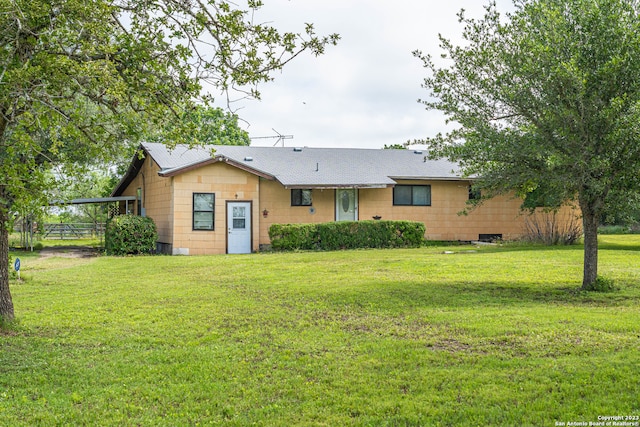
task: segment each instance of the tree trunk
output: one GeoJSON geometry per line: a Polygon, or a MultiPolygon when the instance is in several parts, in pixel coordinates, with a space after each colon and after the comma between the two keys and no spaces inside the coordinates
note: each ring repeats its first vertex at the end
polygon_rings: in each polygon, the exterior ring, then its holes
{"type": "MultiPolygon", "coordinates": [[[[12,321],[14,318],[14,309],[11,295],[9,287],[9,245],[8,212],[4,206],[0,206],[0,320],[5,321],[12,321]]],[[[0,187],[0,198],[2,195],[2,190],[0,187]]]]}
{"type": "Polygon", "coordinates": [[[596,211],[593,207],[586,203],[581,203],[582,216],[583,220],[584,244],[584,254],[583,277],[582,290],[592,290],[596,282],[598,271],[598,215],[594,212],[596,211]]]}

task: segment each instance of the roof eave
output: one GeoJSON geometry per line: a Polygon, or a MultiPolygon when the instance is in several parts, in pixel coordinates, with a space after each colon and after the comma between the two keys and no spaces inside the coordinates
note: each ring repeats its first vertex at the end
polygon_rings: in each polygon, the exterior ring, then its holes
{"type": "Polygon", "coordinates": [[[141,144],[135,154],[126,172],[110,195],[112,197],[117,197],[121,195],[128,186],[135,178],[139,172],[147,156],[150,156],[149,152],[145,149],[143,145],[141,144]],[[138,154],[141,150],[142,155],[138,154]]]}
{"type": "Polygon", "coordinates": [[[263,171],[256,168],[251,167],[245,163],[240,162],[230,158],[221,156],[224,160],[225,163],[229,164],[247,172],[251,173],[265,179],[269,180],[273,180],[277,179],[273,175],[263,171]]]}
{"type": "Polygon", "coordinates": [[[124,201],[135,201],[137,196],[113,196],[111,197],[85,198],[81,198],[64,201],[65,200],[54,200],[49,203],[50,206],[72,205],[87,204],[96,204],[117,202],[124,201]]]}
{"type": "Polygon", "coordinates": [[[190,164],[173,168],[166,169],[158,171],[158,175],[162,177],[171,177],[205,166],[220,161],[218,158],[214,157],[213,158],[207,159],[200,162],[190,164]]]}
{"type": "Polygon", "coordinates": [[[350,184],[282,184],[287,189],[319,189],[323,190],[338,189],[348,188],[367,189],[378,189],[392,187],[396,184],[385,183],[373,184],[356,184],[352,183],[350,184]]]}
{"type": "Polygon", "coordinates": [[[392,179],[396,180],[411,180],[434,181],[469,181],[475,179],[472,177],[462,177],[458,176],[450,177],[437,177],[415,176],[393,176],[392,179]]]}

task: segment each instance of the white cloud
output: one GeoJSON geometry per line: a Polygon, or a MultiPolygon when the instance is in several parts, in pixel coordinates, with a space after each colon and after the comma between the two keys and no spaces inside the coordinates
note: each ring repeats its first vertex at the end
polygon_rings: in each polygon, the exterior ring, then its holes
{"type": "MultiPolygon", "coordinates": [[[[274,135],[273,128],[281,133],[294,135],[294,139],[285,141],[287,145],[382,148],[385,144],[403,143],[408,140],[432,136],[445,129],[444,119],[440,113],[427,111],[416,101],[427,94],[421,86],[425,74],[420,61],[410,54],[416,48],[436,56],[440,54],[438,34],[458,41],[463,27],[458,23],[456,13],[463,7],[469,16],[480,16],[483,11],[482,2],[475,0],[450,0],[446,2],[423,0],[372,1],[360,0],[268,0],[257,16],[255,21],[268,22],[282,30],[301,32],[306,22],[313,22],[318,34],[339,33],[342,39],[337,46],[327,48],[326,54],[318,57],[306,56],[297,58],[275,76],[275,81],[261,87],[262,100],[243,102],[238,114],[249,123],[247,128],[251,136],[274,135]]],[[[253,141],[253,145],[273,145],[277,140],[262,139],[253,141]]],[[[501,0],[498,4],[509,5],[508,0],[501,0]]]]}

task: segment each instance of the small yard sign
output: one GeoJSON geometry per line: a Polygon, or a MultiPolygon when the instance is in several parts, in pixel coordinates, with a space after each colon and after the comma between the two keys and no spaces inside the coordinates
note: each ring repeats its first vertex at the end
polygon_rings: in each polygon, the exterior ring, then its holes
{"type": "Polygon", "coordinates": [[[18,274],[18,279],[20,279],[20,269],[21,263],[19,258],[16,258],[15,262],[14,263],[14,268],[15,270],[18,274]]]}

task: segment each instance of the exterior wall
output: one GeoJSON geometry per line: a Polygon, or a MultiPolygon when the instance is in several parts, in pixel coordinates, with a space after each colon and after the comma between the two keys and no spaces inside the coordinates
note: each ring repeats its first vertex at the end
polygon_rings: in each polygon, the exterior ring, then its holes
{"type": "MultiPolygon", "coordinates": [[[[504,239],[512,239],[523,235],[525,218],[529,215],[520,211],[521,199],[505,196],[492,199],[465,215],[459,215],[467,206],[469,183],[465,181],[398,181],[399,184],[431,185],[431,206],[393,206],[393,188],[371,189],[358,189],[359,204],[358,213],[359,220],[370,220],[378,216],[385,220],[408,220],[424,222],[426,227],[426,238],[430,240],[477,240],[481,234],[501,234],[504,239]]],[[[313,213],[306,207],[291,206],[289,189],[274,181],[261,180],[260,197],[260,245],[269,243],[268,230],[272,223],[311,223],[335,221],[335,190],[312,189],[313,213]],[[269,212],[266,218],[261,215],[265,209],[269,212]]]]}
{"type": "Polygon", "coordinates": [[[283,187],[279,182],[260,179],[260,244],[269,244],[269,227],[273,224],[303,224],[334,221],[336,216],[335,211],[335,191],[315,189],[311,190],[311,194],[312,206],[291,206],[291,190],[283,187]],[[263,214],[265,208],[268,212],[266,219],[263,214]]]}
{"type": "Polygon", "coordinates": [[[256,251],[259,246],[259,232],[260,218],[258,213],[259,205],[259,177],[223,163],[215,163],[189,171],[173,177],[174,196],[173,253],[178,254],[198,255],[207,254],[225,254],[227,247],[227,234],[226,205],[227,201],[252,201],[252,251],[256,251]],[[214,230],[193,230],[193,193],[215,193],[214,222],[214,230]]]}
{"type": "MultiPolygon", "coordinates": [[[[464,241],[477,240],[480,234],[496,235],[500,233],[505,240],[521,237],[525,231],[525,219],[530,215],[520,210],[522,199],[508,196],[496,197],[471,210],[465,215],[459,214],[467,207],[469,182],[465,181],[398,181],[398,184],[431,185],[431,206],[393,206],[393,188],[379,189],[360,189],[360,220],[370,219],[376,215],[388,220],[408,220],[424,222],[426,227],[426,238],[430,240],[464,241]]],[[[568,212],[572,209],[566,207],[563,211],[568,212]]],[[[572,214],[564,216],[569,220],[572,214]]]]}
{"type": "Polygon", "coordinates": [[[426,227],[426,238],[430,240],[477,240],[480,234],[501,234],[505,240],[522,234],[523,218],[519,209],[522,200],[505,197],[500,197],[487,201],[481,206],[464,215],[458,214],[467,207],[469,182],[465,181],[399,181],[398,184],[431,185],[431,206],[393,206],[393,189],[360,189],[360,219],[370,219],[374,216],[379,216],[388,220],[408,220],[424,222],[426,227]]]}
{"type": "Polygon", "coordinates": [[[312,189],[312,206],[291,206],[291,190],[284,188],[279,182],[260,179],[260,244],[269,244],[268,228],[275,223],[311,223],[330,222],[335,220],[335,191],[331,189],[324,190],[318,189],[312,189]],[[266,219],[263,213],[266,209],[268,212],[266,219]]]}
{"type": "MultiPolygon", "coordinates": [[[[247,201],[252,203],[252,251],[259,251],[260,245],[269,243],[268,230],[273,223],[315,223],[335,221],[335,189],[312,189],[312,206],[291,206],[291,190],[285,188],[278,182],[265,179],[224,163],[216,163],[192,170],[173,177],[159,177],[157,165],[148,157],[144,162],[140,172],[121,195],[136,196],[137,188],[143,188],[142,205],[146,211],[146,215],[154,219],[158,228],[159,243],[163,243],[175,254],[199,255],[204,254],[223,254],[227,252],[227,201],[247,201]],[[215,193],[214,230],[193,230],[193,193],[215,193]]],[[[458,214],[467,207],[469,182],[465,181],[400,181],[399,184],[431,185],[431,206],[393,206],[393,188],[358,189],[358,220],[370,220],[378,216],[385,220],[409,220],[425,222],[426,228],[426,238],[432,240],[477,240],[480,234],[501,234],[505,240],[523,235],[526,215],[520,211],[521,200],[507,197],[500,197],[487,201],[481,206],[464,215],[458,214]]],[[[133,212],[138,212],[135,202],[133,212]]]]}
{"type": "MultiPolygon", "coordinates": [[[[172,179],[158,176],[159,168],[151,158],[147,157],[144,161],[140,171],[135,178],[122,194],[124,196],[136,196],[138,187],[142,189],[142,207],[146,210],[146,215],[152,218],[156,224],[159,243],[171,244],[173,237],[173,212],[172,208],[173,194],[172,179]]],[[[133,205],[132,213],[138,213],[138,200],[133,205]]]]}

